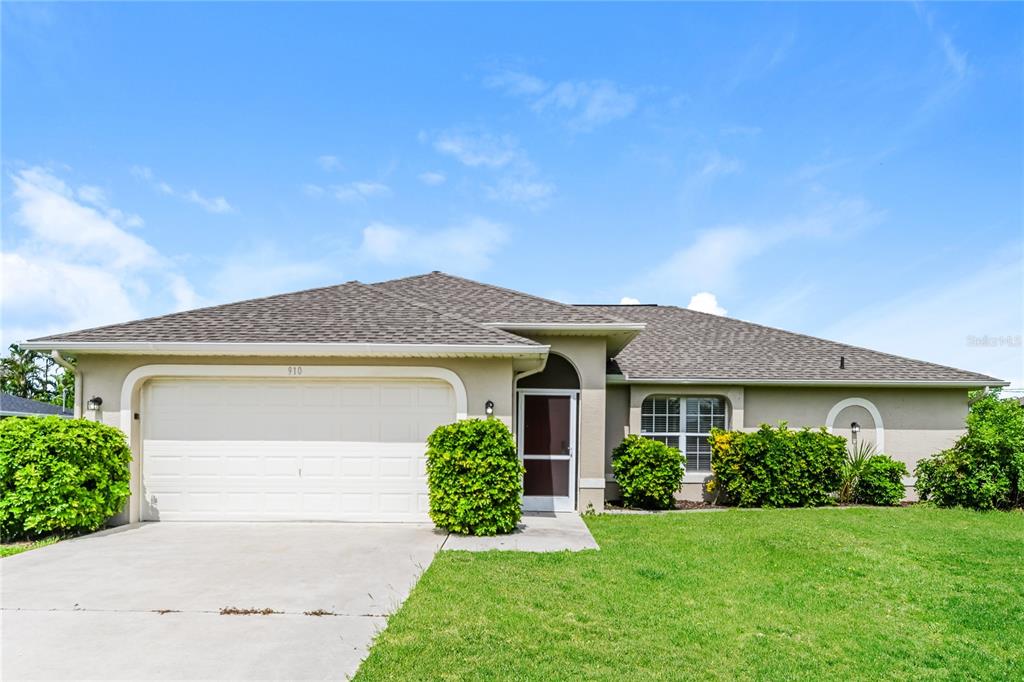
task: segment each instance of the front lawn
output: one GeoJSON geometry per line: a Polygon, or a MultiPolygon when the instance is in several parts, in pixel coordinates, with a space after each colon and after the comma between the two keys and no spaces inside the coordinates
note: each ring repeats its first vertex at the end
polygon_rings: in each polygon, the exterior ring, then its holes
{"type": "Polygon", "coordinates": [[[55,535],[41,540],[0,544],[0,558],[11,556],[22,552],[56,543],[61,539],[55,535]]]}
{"type": "Polygon", "coordinates": [[[586,519],[602,550],[577,554],[554,554],[441,552],[377,641],[356,677],[361,680],[445,678],[452,679],[820,679],[1024,679],[1024,514],[970,512],[919,507],[887,509],[872,508],[742,511],[652,515],[606,515],[586,519]]]}

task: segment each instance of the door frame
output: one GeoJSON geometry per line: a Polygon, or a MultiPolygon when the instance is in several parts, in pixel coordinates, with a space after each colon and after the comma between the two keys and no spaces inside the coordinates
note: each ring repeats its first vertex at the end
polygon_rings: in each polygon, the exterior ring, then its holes
{"type": "MultiPolygon", "coordinates": [[[[524,494],[522,498],[522,508],[526,511],[544,511],[567,512],[576,510],[577,488],[578,430],[578,406],[580,394],[580,389],[557,389],[526,388],[517,390],[517,420],[516,431],[517,453],[522,464],[527,459],[552,459],[552,455],[524,455],[524,438],[525,396],[530,395],[565,396],[570,398],[570,452],[568,456],[569,466],[569,496],[528,496],[524,494]]],[[[562,458],[555,455],[556,460],[562,458]]]]}

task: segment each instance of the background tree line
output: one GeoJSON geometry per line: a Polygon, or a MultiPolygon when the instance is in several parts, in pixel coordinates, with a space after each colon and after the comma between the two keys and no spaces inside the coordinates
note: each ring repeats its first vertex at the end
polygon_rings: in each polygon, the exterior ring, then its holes
{"type": "Polygon", "coordinates": [[[74,403],[74,374],[65,370],[48,355],[36,351],[23,349],[16,344],[11,344],[8,349],[8,355],[0,359],[0,390],[21,397],[68,407],[74,403]]]}

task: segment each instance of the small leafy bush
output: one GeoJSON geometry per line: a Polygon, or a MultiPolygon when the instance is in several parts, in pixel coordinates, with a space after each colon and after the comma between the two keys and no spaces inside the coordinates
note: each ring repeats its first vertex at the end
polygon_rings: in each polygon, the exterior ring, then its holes
{"type": "Polygon", "coordinates": [[[672,507],[674,502],[673,494],[680,488],[684,474],[683,459],[679,450],[657,441],[634,434],[627,436],[612,452],[612,468],[623,497],[623,501],[627,506],[651,509],[663,509],[672,507]]]}
{"type": "Polygon", "coordinates": [[[967,431],[951,448],[920,461],[915,469],[917,493],[922,500],[929,500],[943,507],[959,506],[982,510],[1024,508],[1024,408],[1017,401],[1000,399],[997,392],[980,397],[972,404],[967,419],[967,431]]]}
{"type": "Polygon", "coordinates": [[[438,427],[428,438],[427,467],[431,519],[439,527],[456,533],[481,536],[513,532],[521,516],[522,477],[524,473],[511,432],[500,420],[491,419],[469,419],[438,427]]]}
{"type": "Polygon", "coordinates": [[[6,540],[60,533],[97,530],[109,518],[120,512],[129,495],[131,453],[123,433],[114,427],[86,420],[70,420],[57,417],[4,418],[0,423],[0,536],[6,540]]]}
{"type": "Polygon", "coordinates": [[[905,464],[886,455],[881,454],[868,457],[860,470],[856,484],[852,501],[861,504],[888,506],[897,505],[905,496],[905,487],[901,478],[909,474],[905,464]]]}
{"type": "Polygon", "coordinates": [[[715,492],[719,502],[745,507],[801,507],[833,504],[843,479],[843,470],[846,457],[846,439],[821,429],[790,430],[783,422],[778,428],[762,425],[756,433],[712,429],[712,470],[715,477],[708,485],[709,492],[715,492]]]}

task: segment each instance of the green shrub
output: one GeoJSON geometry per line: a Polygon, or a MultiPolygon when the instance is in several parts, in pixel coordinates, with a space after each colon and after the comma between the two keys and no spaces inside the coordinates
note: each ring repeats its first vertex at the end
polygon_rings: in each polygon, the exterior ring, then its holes
{"type": "Polygon", "coordinates": [[[522,477],[524,473],[511,432],[500,420],[492,419],[469,419],[438,427],[428,438],[427,467],[431,518],[438,527],[461,534],[478,535],[492,535],[514,531],[521,515],[522,477]]]}
{"type": "Polygon", "coordinates": [[[1014,400],[1002,400],[996,392],[981,397],[972,404],[968,415],[966,432],[951,448],[919,462],[915,470],[917,493],[922,500],[930,500],[943,507],[959,506],[983,510],[1024,507],[1024,408],[1014,400]]]}
{"type": "Polygon", "coordinates": [[[834,504],[836,494],[842,482],[844,463],[846,459],[846,442],[844,438],[828,433],[825,429],[793,431],[783,423],[777,428],[765,425],[752,433],[714,429],[711,434],[713,479],[708,485],[708,491],[715,492],[718,501],[743,507],[795,507],[834,504]]]}
{"type": "Polygon", "coordinates": [[[904,463],[893,459],[887,455],[882,454],[868,457],[860,470],[854,489],[853,502],[872,505],[889,506],[898,504],[905,496],[905,487],[901,479],[909,473],[904,463]]]}
{"type": "Polygon", "coordinates": [[[674,503],[674,494],[680,487],[684,475],[683,458],[678,449],[672,448],[661,442],[633,434],[626,437],[612,452],[612,468],[626,506],[654,509],[663,509],[672,507],[674,503]]]}
{"type": "Polygon", "coordinates": [[[110,517],[120,512],[129,495],[131,453],[123,432],[113,427],[86,420],[69,420],[56,417],[6,418],[0,422],[0,534],[5,540],[59,533],[97,530],[110,517]]]}
{"type": "Polygon", "coordinates": [[[851,503],[855,501],[857,484],[868,460],[876,454],[874,444],[862,440],[855,448],[849,447],[843,468],[841,485],[837,495],[838,501],[842,503],[851,503]]]}

